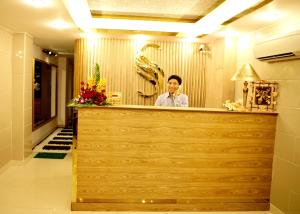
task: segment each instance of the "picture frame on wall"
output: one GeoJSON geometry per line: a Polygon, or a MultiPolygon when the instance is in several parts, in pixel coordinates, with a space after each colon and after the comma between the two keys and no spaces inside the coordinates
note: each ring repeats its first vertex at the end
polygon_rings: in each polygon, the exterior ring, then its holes
{"type": "Polygon", "coordinates": [[[259,82],[254,82],[252,85],[252,94],[250,104],[251,102],[251,109],[255,109],[265,111],[274,111],[276,110],[278,91],[278,83],[273,81],[272,82],[268,81],[257,81],[259,82]]]}

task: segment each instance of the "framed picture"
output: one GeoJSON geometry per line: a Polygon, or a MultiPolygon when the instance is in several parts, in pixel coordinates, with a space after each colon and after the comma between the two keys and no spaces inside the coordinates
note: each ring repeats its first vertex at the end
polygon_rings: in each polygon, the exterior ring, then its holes
{"type": "Polygon", "coordinates": [[[276,82],[258,81],[260,82],[254,82],[252,85],[252,94],[250,102],[251,104],[251,109],[256,108],[259,110],[264,110],[268,111],[269,110],[273,111],[276,110],[277,99],[278,93],[278,83],[276,82]]]}

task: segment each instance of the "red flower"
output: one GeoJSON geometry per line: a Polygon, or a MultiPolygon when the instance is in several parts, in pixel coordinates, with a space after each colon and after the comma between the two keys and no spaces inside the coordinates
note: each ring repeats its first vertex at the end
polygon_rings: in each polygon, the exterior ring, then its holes
{"type": "Polygon", "coordinates": [[[104,90],[100,91],[102,92],[97,92],[96,90],[96,86],[94,85],[90,87],[88,83],[85,84],[82,80],[81,85],[80,92],[80,96],[78,100],[74,102],[76,102],[82,104],[94,104],[99,106],[103,105],[107,105],[106,98],[107,100],[107,98],[104,92],[106,91],[104,90]]]}

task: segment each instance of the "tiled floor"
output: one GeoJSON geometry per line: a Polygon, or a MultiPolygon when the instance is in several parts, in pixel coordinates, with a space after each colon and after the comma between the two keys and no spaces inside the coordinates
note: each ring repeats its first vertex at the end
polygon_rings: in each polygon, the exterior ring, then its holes
{"type": "MultiPolygon", "coordinates": [[[[39,159],[31,158],[23,164],[11,164],[0,176],[0,214],[68,214],[72,213],[79,214],[90,214],[105,213],[103,212],[70,212],[71,194],[71,154],[68,154],[63,160],[47,159],[39,159]]],[[[270,212],[201,212],[201,214],[227,214],[231,213],[238,214],[270,214],[270,212]]],[[[125,214],[132,213],[137,214],[142,212],[120,212],[119,213],[125,214]]],[[[154,213],[152,212],[144,212],[147,214],[154,213]]],[[[176,212],[176,214],[182,214],[182,212],[176,212]]],[[[112,214],[117,212],[108,212],[112,214]]]]}

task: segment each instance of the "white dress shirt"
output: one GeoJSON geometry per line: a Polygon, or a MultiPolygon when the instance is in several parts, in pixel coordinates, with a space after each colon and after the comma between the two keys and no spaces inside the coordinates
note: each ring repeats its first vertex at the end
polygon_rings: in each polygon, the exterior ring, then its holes
{"type": "Polygon", "coordinates": [[[188,107],[188,96],[184,94],[180,93],[178,96],[174,96],[168,92],[165,93],[160,95],[157,99],[155,103],[155,106],[162,106],[179,107],[188,107]]]}

